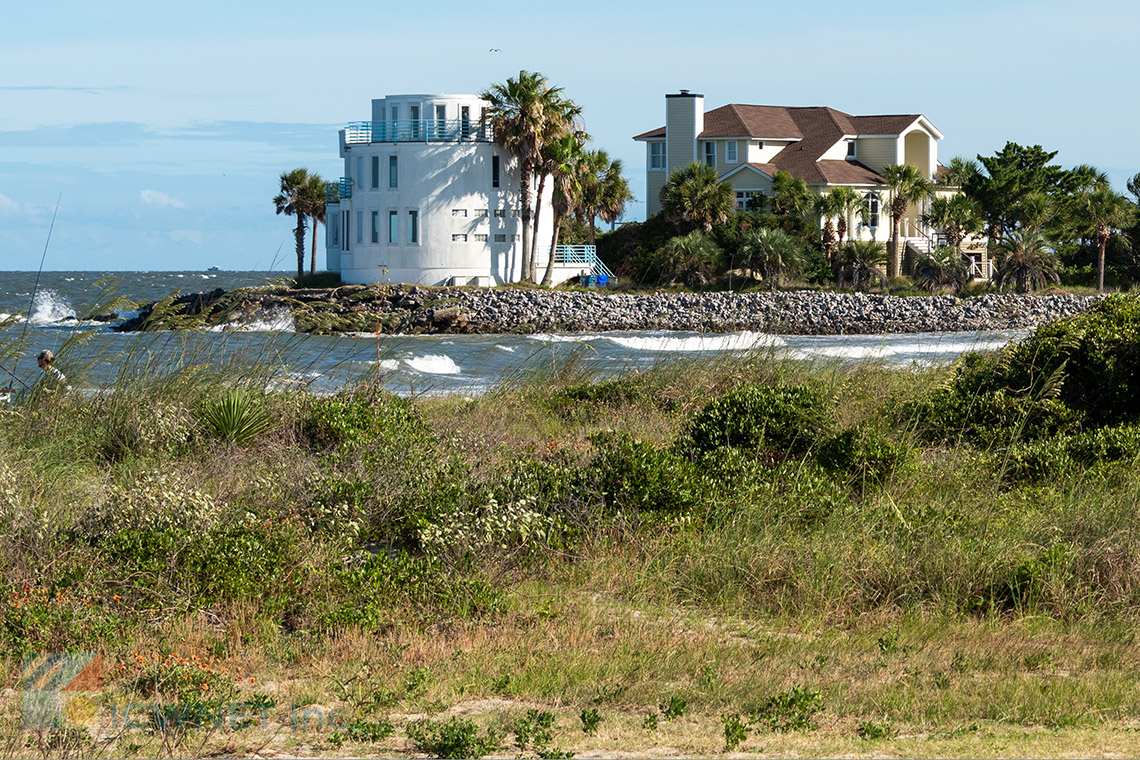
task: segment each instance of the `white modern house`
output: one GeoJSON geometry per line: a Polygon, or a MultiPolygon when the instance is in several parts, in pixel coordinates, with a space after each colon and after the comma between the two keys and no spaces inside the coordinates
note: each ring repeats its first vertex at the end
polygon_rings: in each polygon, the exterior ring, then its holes
{"type": "MultiPolygon", "coordinates": [[[[733,184],[738,208],[745,208],[755,194],[772,195],[772,178],[780,169],[806,181],[809,187],[822,194],[837,186],[849,186],[864,198],[863,211],[847,221],[852,238],[885,241],[890,237],[889,191],[880,173],[887,164],[911,164],[932,180],[939,179],[938,142],[944,136],[922,113],[855,116],[826,107],[795,107],[731,104],[705,112],[703,95],[684,90],[665,95],[665,125],[633,137],[646,145],[646,196],[649,215],[661,211],[660,192],[672,171],[698,161],[716,168],[721,178],[733,184]]],[[[902,233],[909,253],[929,250],[937,241],[935,232],[922,223],[923,206],[912,204],[902,221],[902,233]]]]}
{"type": "MultiPolygon", "coordinates": [[[[328,185],[326,213],[326,257],[328,271],[338,272],[345,283],[408,283],[426,285],[493,285],[519,280],[523,261],[518,165],[512,156],[495,144],[486,116],[489,103],[474,95],[435,95],[393,95],[372,101],[372,120],[350,124],[340,132],[340,154],[344,161],[344,177],[328,185]]],[[[555,284],[590,271],[592,264],[584,252],[560,249],[556,256],[555,284]]],[[[547,181],[537,238],[537,257],[541,271],[549,257],[552,232],[551,183],[547,181]]]]}

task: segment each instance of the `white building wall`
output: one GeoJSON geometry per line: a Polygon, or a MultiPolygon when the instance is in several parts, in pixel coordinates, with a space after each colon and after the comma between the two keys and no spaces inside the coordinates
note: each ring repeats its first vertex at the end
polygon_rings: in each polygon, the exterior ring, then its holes
{"type": "MultiPolygon", "coordinates": [[[[373,100],[372,140],[384,133],[380,123],[391,123],[392,107],[398,108],[401,141],[342,144],[345,177],[351,178],[351,197],[329,205],[326,239],[328,268],[339,273],[345,283],[494,284],[517,281],[521,275],[523,256],[518,164],[511,156],[491,142],[474,139],[431,140],[437,106],[444,107],[444,118],[450,122],[460,119],[460,108],[468,106],[473,135],[477,134],[480,115],[487,103],[472,95],[399,95],[373,100]],[[389,185],[390,160],[396,159],[396,188],[389,185]],[[492,187],[493,163],[499,157],[499,187],[492,187]],[[412,106],[418,106],[421,123],[411,126],[412,106]],[[413,211],[418,228],[415,242],[411,239],[413,211]],[[407,130],[418,129],[422,140],[404,139],[417,133],[407,130]],[[377,224],[373,241],[373,213],[377,224]],[[374,182],[373,169],[380,171],[374,182]]],[[[537,237],[537,260],[544,264],[548,257],[553,229],[550,202],[553,183],[547,182],[537,237]]],[[[561,281],[581,273],[582,265],[556,268],[556,280],[561,281]]],[[[538,202],[534,195],[537,177],[532,185],[532,205],[538,202]]]]}

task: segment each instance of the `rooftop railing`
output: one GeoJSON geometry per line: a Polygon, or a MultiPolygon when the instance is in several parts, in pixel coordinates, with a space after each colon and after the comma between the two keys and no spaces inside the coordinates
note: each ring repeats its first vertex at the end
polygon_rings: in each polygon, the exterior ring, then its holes
{"type": "Polygon", "coordinates": [[[352,184],[349,178],[342,177],[338,181],[325,182],[325,195],[326,203],[338,203],[342,198],[345,199],[351,198],[351,190],[352,184]]]}
{"type": "Polygon", "coordinates": [[[352,122],[345,126],[345,142],[350,145],[383,142],[457,142],[478,141],[485,142],[493,140],[493,131],[490,125],[467,119],[452,119],[446,120],[423,119],[417,120],[375,121],[352,122]]]}

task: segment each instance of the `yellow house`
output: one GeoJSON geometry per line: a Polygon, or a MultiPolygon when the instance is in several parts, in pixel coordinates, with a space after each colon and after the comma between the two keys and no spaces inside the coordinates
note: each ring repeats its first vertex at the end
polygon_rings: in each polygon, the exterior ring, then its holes
{"type": "MultiPolygon", "coordinates": [[[[738,208],[744,209],[755,194],[772,195],[772,179],[780,169],[806,181],[810,188],[822,194],[837,186],[851,187],[865,199],[862,212],[847,220],[851,238],[884,241],[890,238],[889,191],[880,173],[887,164],[911,164],[933,181],[937,181],[940,168],[937,151],[942,134],[923,114],[906,114],[854,116],[826,107],[794,107],[730,104],[705,112],[703,95],[684,90],[665,95],[666,125],[633,137],[646,145],[646,205],[650,216],[661,211],[660,192],[671,172],[696,161],[715,167],[722,178],[734,186],[738,208]]],[[[911,205],[900,227],[909,254],[928,250],[937,243],[937,234],[922,222],[925,205],[911,205]]]]}

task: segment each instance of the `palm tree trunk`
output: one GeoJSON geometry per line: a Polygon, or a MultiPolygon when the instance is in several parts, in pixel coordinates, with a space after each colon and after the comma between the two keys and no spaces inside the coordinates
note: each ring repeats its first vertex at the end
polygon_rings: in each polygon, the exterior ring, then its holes
{"type": "Polygon", "coordinates": [[[596,216],[593,214],[590,215],[589,232],[589,242],[591,246],[596,245],[596,216]]]}
{"type": "Polygon", "coordinates": [[[523,282],[535,282],[534,262],[529,256],[531,209],[530,184],[531,170],[529,163],[523,162],[520,167],[520,192],[522,239],[522,256],[523,254],[521,277],[523,282]]]}
{"type": "Polygon", "coordinates": [[[548,287],[552,285],[552,273],[554,262],[554,252],[557,246],[559,237],[561,220],[556,213],[554,221],[554,230],[552,234],[552,239],[550,252],[541,285],[548,287]]]}
{"type": "Polygon", "coordinates": [[[317,237],[318,223],[315,217],[311,217],[312,223],[311,255],[310,264],[310,273],[314,275],[316,271],[317,249],[317,237]]]}
{"type": "Polygon", "coordinates": [[[548,175],[544,172],[540,177],[537,195],[534,206],[534,215],[532,225],[532,230],[530,248],[529,254],[532,268],[536,279],[537,275],[537,254],[539,222],[542,205],[542,198],[546,181],[548,175]]]}
{"type": "Polygon", "coordinates": [[[899,252],[899,243],[901,220],[901,216],[892,214],[892,232],[889,267],[891,276],[897,277],[901,271],[901,264],[899,252]]]}
{"type": "Polygon", "coordinates": [[[1104,291],[1106,248],[1108,237],[1101,235],[1098,242],[1098,260],[1097,283],[1097,289],[1099,293],[1104,291]]]}
{"type": "Polygon", "coordinates": [[[297,213],[297,224],[294,232],[295,238],[297,261],[297,275],[299,279],[304,275],[304,248],[305,218],[304,214],[297,213]]]}

